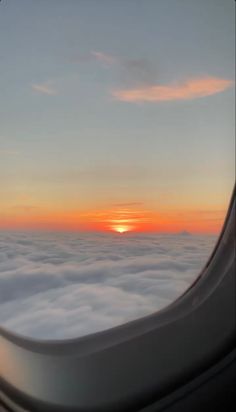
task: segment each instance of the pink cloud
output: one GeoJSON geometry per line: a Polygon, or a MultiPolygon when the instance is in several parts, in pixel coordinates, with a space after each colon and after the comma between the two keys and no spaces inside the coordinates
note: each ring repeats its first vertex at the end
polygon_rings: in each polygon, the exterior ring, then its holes
{"type": "Polygon", "coordinates": [[[152,85],[143,87],[128,89],[114,90],[112,93],[113,97],[120,101],[131,102],[151,102],[168,101],[187,100],[199,98],[212,95],[221,92],[233,85],[233,81],[214,77],[203,77],[201,78],[193,78],[180,83],[176,83],[165,85],[152,85]]]}

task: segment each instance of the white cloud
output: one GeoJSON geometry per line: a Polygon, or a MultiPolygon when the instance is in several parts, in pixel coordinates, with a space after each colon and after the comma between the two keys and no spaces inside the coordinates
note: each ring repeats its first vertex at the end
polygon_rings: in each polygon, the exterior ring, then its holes
{"type": "Polygon", "coordinates": [[[117,57],[114,56],[103,52],[97,51],[91,51],[91,56],[96,60],[100,62],[106,66],[111,66],[118,61],[117,57]]]}
{"type": "Polygon", "coordinates": [[[50,95],[50,96],[58,94],[56,90],[50,82],[43,82],[45,83],[32,84],[32,89],[36,92],[40,94],[50,95]]]}
{"type": "Polygon", "coordinates": [[[154,312],[167,305],[185,291],[194,280],[210,254],[215,242],[215,236],[197,236],[132,234],[120,235],[116,234],[40,233],[1,232],[0,237],[0,323],[11,330],[24,335],[40,339],[67,338],[80,336],[109,328],[154,312]]]}

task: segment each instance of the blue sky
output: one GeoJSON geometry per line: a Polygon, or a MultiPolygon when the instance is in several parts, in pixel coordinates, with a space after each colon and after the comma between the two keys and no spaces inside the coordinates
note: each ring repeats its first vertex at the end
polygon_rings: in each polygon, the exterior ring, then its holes
{"type": "Polygon", "coordinates": [[[228,202],[234,178],[234,0],[228,0],[126,0],[82,0],[56,1],[3,0],[0,5],[0,59],[1,65],[0,88],[0,178],[3,203],[0,221],[16,221],[15,211],[25,207],[42,209],[42,214],[56,209],[79,212],[96,208],[110,209],[114,202],[142,202],[144,208],[154,211],[174,210],[224,210],[228,202]],[[164,86],[165,95],[176,86],[181,94],[188,82],[194,86],[199,79],[215,79],[216,83],[226,82],[219,91],[207,95],[164,101],[156,98],[164,86]],[[127,101],[121,96],[140,91],[147,98],[154,92],[154,101],[140,100],[127,101]]]}

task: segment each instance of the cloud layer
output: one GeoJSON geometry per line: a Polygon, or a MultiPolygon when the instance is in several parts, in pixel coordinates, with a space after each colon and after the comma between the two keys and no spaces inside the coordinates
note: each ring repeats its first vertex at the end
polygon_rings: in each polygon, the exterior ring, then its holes
{"type": "Polygon", "coordinates": [[[216,239],[212,236],[194,236],[186,234],[174,235],[120,234],[37,233],[1,232],[0,237],[0,325],[21,334],[40,339],[61,339],[81,336],[112,327],[149,314],[166,306],[184,292],[194,280],[211,252],[216,239]]]}
{"type": "Polygon", "coordinates": [[[165,85],[150,85],[142,87],[128,89],[114,90],[112,93],[113,97],[121,101],[130,102],[151,102],[170,101],[187,100],[199,98],[212,95],[223,91],[231,86],[233,82],[229,80],[213,77],[206,77],[202,78],[194,78],[180,83],[165,85]]]}

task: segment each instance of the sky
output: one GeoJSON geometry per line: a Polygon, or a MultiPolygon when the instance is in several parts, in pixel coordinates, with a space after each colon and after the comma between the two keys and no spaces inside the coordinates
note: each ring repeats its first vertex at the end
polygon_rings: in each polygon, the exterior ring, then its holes
{"type": "Polygon", "coordinates": [[[129,0],[125,1],[95,0],[50,0],[32,1],[2,0],[0,6],[0,229],[18,229],[63,230],[180,232],[184,230],[192,232],[218,233],[222,225],[234,183],[234,0],[129,0]]]}

